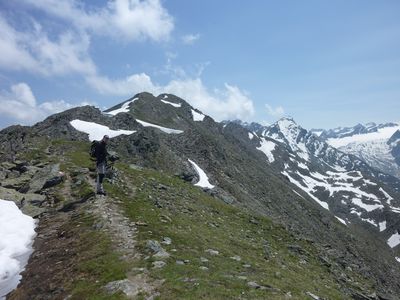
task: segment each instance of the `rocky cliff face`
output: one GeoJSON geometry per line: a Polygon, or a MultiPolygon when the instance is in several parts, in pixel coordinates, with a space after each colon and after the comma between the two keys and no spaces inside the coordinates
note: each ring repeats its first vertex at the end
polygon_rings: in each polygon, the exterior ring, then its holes
{"type": "MultiPolygon", "coordinates": [[[[229,233],[225,242],[232,246],[239,240],[263,249],[277,259],[273,252],[280,253],[277,237],[271,237],[272,247],[258,244],[266,233],[263,221],[265,217],[274,229],[278,225],[293,238],[310,246],[310,250],[292,244],[292,249],[300,259],[296,263],[299,267],[303,261],[316,260],[317,268],[328,269],[345,298],[358,293],[365,295],[374,290],[389,299],[400,292],[400,265],[394,257],[400,256],[397,244],[392,248],[386,243],[399,227],[398,180],[372,169],[362,161],[334,149],[289,119],[284,119],[269,127],[251,125],[251,131],[236,123],[221,124],[192,107],[180,97],[164,94],[157,97],[143,92],[103,112],[91,107],[76,108],[50,117],[32,127],[12,127],[0,132],[2,161],[8,161],[19,154],[31,164],[51,156],[51,163],[61,163],[61,171],[68,173],[68,183],[63,192],[75,191],[75,200],[56,205],[59,211],[72,212],[81,200],[91,196],[76,182],[90,182],[89,169],[83,172],[82,168],[90,167],[90,163],[79,154],[88,147],[89,138],[99,132],[113,134],[110,145],[121,157],[119,188],[112,191],[112,196],[129,206],[135,205],[126,195],[136,190],[132,199],[152,208],[135,217],[147,224],[154,221],[151,211],[161,211],[159,218],[175,224],[171,212],[182,216],[187,221],[186,226],[193,228],[207,219],[207,228],[217,228],[215,233],[204,231],[207,236],[193,242],[200,249],[222,228],[229,233]],[[235,214],[245,214],[258,229],[248,229],[242,239],[240,229],[230,231],[228,224],[230,218],[242,226],[248,227],[235,218],[235,214]],[[204,180],[204,175],[214,188],[201,191],[188,189],[187,182],[194,184],[204,180]],[[355,288],[354,281],[360,284],[359,289],[355,288]],[[7,143],[11,136],[14,143],[7,143]],[[130,177],[132,172],[139,177],[130,177]],[[46,145],[44,155],[42,145],[46,145]],[[74,172],[75,167],[82,171],[74,172]]],[[[178,240],[175,246],[178,252],[186,240],[181,238],[180,224],[169,228],[178,240]]],[[[255,290],[272,292],[266,285],[249,281],[248,287],[259,286],[255,290]]],[[[282,296],[290,292],[277,283],[279,287],[274,292],[282,296]]],[[[265,265],[258,259],[264,259],[262,252],[254,255],[255,263],[265,265]]],[[[156,230],[163,230],[156,226],[151,232],[160,238],[156,230]]],[[[162,268],[169,262],[155,263],[162,268]]],[[[284,282],[278,275],[274,282],[284,282]]],[[[261,276],[263,271],[256,268],[255,272],[261,276]]],[[[47,189],[36,191],[44,195],[47,189]]],[[[139,237],[148,236],[143,232],[139,237]]]]}

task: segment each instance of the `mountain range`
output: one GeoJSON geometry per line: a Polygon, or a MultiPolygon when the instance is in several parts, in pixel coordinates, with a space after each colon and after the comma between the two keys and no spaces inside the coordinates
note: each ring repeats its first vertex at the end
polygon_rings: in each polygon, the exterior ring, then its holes
{"type": "Polygon", "coordinates": [[[325,141],[332,146],[346,153],[356,155],[371,166],[383,172],[400,178],[400,159],[399,154],[400,150],[400,123],[388,123],[382,124],[368,123],[364,125],[358,124],[353,127],[338,128],[327,130],[310,130],[319,136],[319,138],[325,141]]]}
{"type": "MultiPolygon", "coordinates": [[[[68,165],[80,169],[88,164],[88,158],[81,158],[75,149],[89,147],[90,140],[99,139],[106,133],[112,138],[109,146],[122,158],[118,166],[121,178],[134,171],[138,179],[119,181],[121,191],[115,190],[109,197],[121,201],[127,191],[135,190],[136,198],[124,202],[125,209],[138,201],[145,207],[150,203],[153,207],[144,215],[134,215],[147,223],[155,222],[151,214],[158,210],[164,225],[175,222],[175,217],[189,220],[184,226],[195,232],[207,218],[207,230],[192,243],[202,242],[193,246],[215,254],[209,248],[214,236],[219,236],[227,246],[226,252],[242,248],[246,240],[248,252],[257,251],[254,266],[267,264],[266,269],[279,264],[280,268],[273,277],[264,276],[268,270],[258,267],[242,270],[238,276],[263,278],[264,283],[247,282],[246,291],[250,288],[253,297],[287,298],[336,299],[395,299],[400,292],[400,179],[397,172],[400,150],[398,124],[358,126],[351,128],[322,131],[304,129],[291,118],[283,118],[269,126],[238,121],[217,122],[178,97],[170,94],[162,94],[156,97],[149,93],[141,93],[104,111],[90,106],[75,108],[53,115],[31,127],[13,126],[0,131],[0,158],[3,163],[19,159],[31,164],[40,158],[51,157],[49,163],[60,163],[72,178],[79,172],[68,165]],[[300,270],[317,276],[319,269],[332,282],[312,291],[305,290],[314,280],[303,282],[297,277],[287,285],[288,278],[300,270]],[[191,192],[192,200],[182,191],[188,187],[179,182],[191,183],[200,190],[191,192]],[[229,223],[230,219],[243,226],[256,226],[244,232],[230,230],[237,225],[229,223]],[[178,187],[172,184],[156,183],[164,176],[176,178],[178,187]],[[368,143],[373,149],[367,155],[360,143],[368,143]],[[391,158],[381,156],[383,147],[390,152],[391,158]],[[278,227],[285,232],[282,236],[271,233],[278,227]],[[148,189],[152,192],[144,197],[142,192],[148,189]],[[239,220],[238,215],[246,219],[246,225],[239,220]],[[271,224],[264,228],[264,218],[271,224]],[[282,246],[282,239],[292,243],[282,246]],[[283,278],[281,272],[292,274],[283,278]],[[71,161],[66,161],[61,157],[71,157],[71,161]],[[290,290],[292,283],[297,287],[290,290]],[[145,177],[147,181],[138,184],[145,177]],[[184,199],[183,205],[177,206],[184,199]]],[[[177,296],[182,277],[174,277],[176,264],[168,261],[161,279],[159,271],[148,270],[154,278],[167,281],[158,288],[172,299],[177,296]]],[[[210,288],[213,284],[209,280],[215,277],[219,285],[231,286],[233,279],[224,271],[220,278],[217,268],[202,284],[210,288]]],[[[177,240],[176,250],[186,242],[181,235],[183,223],[170,228],[173,240],[177,240]]],[[[18,203],[22,209],[29,204],[43,208],[37,218],[52,211],[44,200],[39,204],[27,201],[18,203]]],[[[19,184],[1,185],[6,190],[13,189],[22,194],[30,189],[19,184]]],[[[69,210],[70,204],[56,202],[57,214],[69,210]]],[[[137,238],[159,234],[152,229],[140,231],[137,238]]],[[[25,276],[19,290],[27,289],[32,280],[25,276]]],[[[228,256],[220,266],[235,268],[228,256]]],[[[196,271],[187,278],[203,278],[196,271]]],[[[199,298],[216,298],[210,290],[208,296],[203,295],[199,298]]],[[[53,195],[41,189],[41,195],[53,195]]]]}

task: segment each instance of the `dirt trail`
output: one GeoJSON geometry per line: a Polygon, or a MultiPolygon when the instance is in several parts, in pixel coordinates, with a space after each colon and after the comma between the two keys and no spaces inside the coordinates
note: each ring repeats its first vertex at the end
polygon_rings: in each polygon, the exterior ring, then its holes
{"type": "Polygon", "coordinates": [[[116,200],[108,196],[96,195],[93,204],[92,212],[101,219],[101,223],[97,226],[101,226],[104,231],[108,232],[113,244],[118,252],[122,254],[122,258],[126,260],[138,259],[140,256],[135,249],[136,241],[135,239],[137,230],[136,225],[123,215],[122,211],[118,204],[115,204],[116,200]]]}
{"type": "MultiPolygon", "coordinates": [[[[92,212],[95,216],[99,217],[101,221],[98,225],[101,229],[109,234],[115,248],[116,252],[120,253],[122,259],[128,263],[139,259],[143,259],[142,255],[135,249],[137,229],[135,223],[125,216],[121,207],[120,201],[109,196],[96,195],[92,207],[92,212]]],[[[127,273],[126,279],[110,283],[108,289],[111,291],[123,291],[128,298],[135,299],[138,294],[147,295],[147,299],[152,299],[160,294],[155,290],[162,284],[162,281],[155,281],[148,278],[147,269],[133,270],[127,273]]],[[[130,190],[131,195],[135,194],[133,189],[130,190]]],[[[93,187],[95,188],[95,182],[92,182],[93,187]]]]}

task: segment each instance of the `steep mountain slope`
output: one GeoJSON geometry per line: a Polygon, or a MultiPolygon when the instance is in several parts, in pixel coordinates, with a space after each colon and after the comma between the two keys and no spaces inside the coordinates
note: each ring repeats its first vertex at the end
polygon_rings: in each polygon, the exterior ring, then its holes
{"type": "Polygon", "coordinates": [[[267,157],[274,157],[273,163],[281,173],[287,176],[288,180],[311,197],[324,208],[331,211],[342,223],[351,226],[359,224],[367,229],[375,227],[374,231],[386,239],[388,244],[391,238],[396,235],[399,229],[400,210],[399,193],[400,181],[393,177],[380,172],[370,167],[366,163],[354,156],[343,153],[330,146],[315,135],[302,128],[289,118],[283,118],[273,125],[259,129],[252,138],[257,140],[260,144],[259,150],[263,150],[264,143],[273,144],[269,148],[274,150],[267,152],[267,157]]]}
{"type": "MultiPolygon", "coordinates": [[[[248,297],[268,297],[280,299],[288,293],[303,299],[308,291],[331,299],[349,298],[363,292],[363,299],[377,299],[377,296],[364,296],[374,290],[382,297],[393,300],[400,291],[400,265],[394,257],[399,256],[399,246],[386,244],[391,237],[397,243],[395,232],[398,228],[398,179],[374,170],[361,161],[334,149],[287,119],[270,127],[251,132],[235,123],[218,124],[176,96],[163,94],[156,97],[147,93],[141,93],[103,112],[93,107],[76,108],[52,116],[32,127],[12,127],[0,132],[0,158],[4,161],[20,156],[26,160],[37,156],[42,159],[61,160],[64,170],[78,178],[83,171],[75,172],[76,168],[90,166],[88,158],[82,156],[82,149],[89,146],[89,139],[101,137],[105,132],[114,135],[109,146],[121,156],[121,163],[117,166],[120,175],[115,186],[109,186],[111,201],[119,201],[128,217],[143,225],[138,234],[139,250],[145,254],[148,240],[162,241],[166,235],[175,243],[167,249],[172,256],[161,263],[154,257],[147,261],[140,259],[136,262],[158,280],[168,279],[159,289],[169,299],[183,294],[182,285],[197,289],[199,298],[239,297],[238,291],[245,288],[248,297]],[[218,257],[210,268],[193,262],[204,252],[218,257]],[[387,229],[380,233],[374,226],[364,226],[363,217],[387,223],[387,229]],[[328,278],[326,283],[318,289],[310,283],[320,276],[328,278]],[[302,280],[294,274],[301,270],[307,270],[312,276],[302,280]],[[243,276],[250,279],[247,284],[234,281],[231,276],[243,276]],[[219,294],[219,288],[229,286],[230,294],[219,294]],[[209,185],[202,191],[184,181],[203,186],[209,185]],[[276,279],[270,279],[266,270],[274,270],[276,279]],[[246,262],[240,267],[237,256],[244,257],[246,262]],[[346,227],[334,215],[348,221],[346,227]],[[199,281],[208,288],[195,288],[199,281]],[[272,253],[271,257],[265,262],[265,252],[272,253]],[[376,210],[367,210],[375,205],[379,205],[376,210]],[[386,194],[394,199],[382,199],[386,194]],[[210,275],[199,275],[206,270],[210,275]],[[211,250],[223,253],[222,257],[211,250]],[[281,247],[288,247],[289,254],[281,247]],[[234,253],[233,248],[244,254],[234,253]],[[349,206],[342,204],[339,198],[349,206]],[[357,213],[351,213],[353,207],[357,213]]],[[[103,277],[98,283],[85,278],[97,287],[106,283],[103,277]]],[[[86,211],[86,207],[76,204],[80,214],[86,211]]],[[[80,180],[89,180],[87,172],[80,180]]],[[[150,248],[157,248],[156,243],[150,242],[150,248]]],[[[120,274],[109,279],[116,280],[120,274]]]]}
{"type": "Polygon", "coordinates": [[[400,178],[400,159],[399,154],[396,149],[399,145],[400,141],[398,137],[400,134],[400,124],[396,123],[379,124],[369,123],[365,125],[359,124],[353,127],[347,128],[340,128],[324,131],[318,136],[332,146],[346,153],[356,155],[371,166],[383,172],[400,178]]]}

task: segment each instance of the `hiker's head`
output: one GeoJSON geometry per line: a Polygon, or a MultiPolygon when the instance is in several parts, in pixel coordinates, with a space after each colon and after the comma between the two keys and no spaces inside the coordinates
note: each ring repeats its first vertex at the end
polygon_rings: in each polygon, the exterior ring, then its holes
{"type": "Polygon", "coordinates": [[[108,143],[109,139],[109,136],[108,135],[104,135],[102,139],[102,142],[107,143],[108,143]]]}

